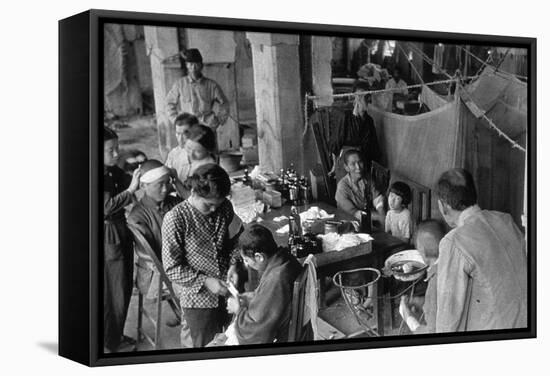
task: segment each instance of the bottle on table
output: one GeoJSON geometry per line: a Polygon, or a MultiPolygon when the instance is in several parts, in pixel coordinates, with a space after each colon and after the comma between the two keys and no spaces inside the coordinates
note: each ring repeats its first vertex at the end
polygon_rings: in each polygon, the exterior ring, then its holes
{"type": "Polygon", "coordinates": [[[361,232],[369,235],[372,231],[372,219],[371,206],[372,200],[371,196],[370,187],[368,186],[365,193],[365,206],[361,214],[361,232]]]}
{"type": "Polygon", "coordinates": [[[308,181],[306,177],[302,175],[300,181],[300,186],[299,184],[300,190],[300,199],[302,204],[304,205],[308,205],[311,201],[311,190],[308,181]]]}
{"type": "Polygon", "coordinates": [[[284,169],[280,169],[280,176],[278,181],[279,185],[281,196],[284,200],[288,200],[289,198],[288,180],[286,176],[285,171],[284,169]]]}
{"type": "Polygon", "coordinates": [[[245,168],[244,171],[243,184],[248,186],[252,186],[252,182],[250,177],[249,174],[248,168],[245,168]]]}
{"type": "Polygon", "coordinates": [[[367,203],[361,214],[361,221],[360,232],[370,234],[372,231],[372,217],[370,207],[371,206],[367,203]]]}

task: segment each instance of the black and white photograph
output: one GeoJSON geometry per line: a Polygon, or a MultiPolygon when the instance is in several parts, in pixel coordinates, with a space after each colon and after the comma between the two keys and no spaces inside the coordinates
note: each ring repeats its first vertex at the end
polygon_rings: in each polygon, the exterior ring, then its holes
{"type": "Polygon", "coordinates": [[[525,43],[433,34],[433,38],[403,38],[403,34],[347,33],[246,30],[242,27],[189,27],[184,24],[100,22],[103,119],[103,209],[99,280],[101,345],[103,355],[178,350],[183,353],[216,347],[220,351],[245,345],[279,347],[289,344],[309,346],[362,341],[375,344],[387,338],[436,338],[441,334],[528,333],[533,324],[529,297],[528,196],[530,53],[525,43]]]}
{"type": "Polygon", "coordinates": [[[418,1],[362,2],[216,0],[196,1],[100,0],[56,3],[24,0],[6,3],[0,36],[2,48],[2,245],[1,374],[108,375],[331,376],[415,374],[452,376],[545,374],[550,336],[548,221],[549,112],[548,21],[543,2],[418,1]]]}

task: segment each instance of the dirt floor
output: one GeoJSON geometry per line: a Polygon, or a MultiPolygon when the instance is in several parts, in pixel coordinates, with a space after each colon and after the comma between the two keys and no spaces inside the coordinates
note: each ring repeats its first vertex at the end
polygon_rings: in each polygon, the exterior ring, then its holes
{"type": "Polygon", "coordinates": [[[157,159],[161,160],[158,143],[158,136],[156,123],[156,119],[154,115],[147,116],[133,117],[123,119],[118,119],[115,123],[116,131],[119,137],[119,145],[122,155],[126,152],[137,150],[144,152],[148,159],[157,159]]]}

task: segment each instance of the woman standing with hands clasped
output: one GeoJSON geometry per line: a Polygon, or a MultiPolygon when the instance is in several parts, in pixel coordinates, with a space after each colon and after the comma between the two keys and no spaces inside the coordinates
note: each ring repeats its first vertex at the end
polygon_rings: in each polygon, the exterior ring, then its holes
{"type": "Polygon", "coordinates": [[[131,295],[132,289],[133,261],[133,242],[127,226],[125,214],[125,207],[133,203],[135,193],[139,186],[140,168],[136,169],[131,177],[117,166],[119,154],[117,134],[111,129],[104,127],[104,192],[103,196],[104,206],[104,279],[103,288],[104,306],[103,310],[104,318],[104,330],[103,335],[105,352],[112,352],[120,350],[124,342],[130,342],[128,338],[123,337],[123,331],[131,295]]]}
{"type": "Polygon", "coordinates": [[[180,292],[180,301],[191,335],[194,347],[203,347],[213,339],[215,334],[222,331],[224,325],[228,323],[229,316],[225,310],[225,297],[228,293],[227,285],[224,281],[236,272],[236,267],[231,267],[240,257],[233,249],[234,242],[230,233],[230,225],[235,218],[233,208],[227,197],[230,192],[230,180],[226,172],[217,164],[206,164],[197,168],[187,181],[187,187],[191,192],[190,196],[166,215],[162,227],[162,258],[164,267],[169,278],[177,287],[180,292]]]}

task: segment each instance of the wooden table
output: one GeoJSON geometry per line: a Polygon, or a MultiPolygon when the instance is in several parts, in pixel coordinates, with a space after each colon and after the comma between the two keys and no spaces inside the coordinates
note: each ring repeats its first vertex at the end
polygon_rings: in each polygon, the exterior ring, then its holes
{"type": "MultiPolygon", "coordinates": [[[[317,263],[317,272],[320,282],[320,303],[321,307],[325,306],[324,294],[326,290],[322,281],[327,277],[331,277],[339,271],[367,267],[371,267],[381,270],[385,259],[394,253],[407,248],[407,245],[400,240],[384,232],[375,232],[369,235],[373,236],[372,246],[362,250],[346,250],[322,253],[316,255],[317,263]]],[[[278,234],[276,230],[287,224],[288,220],[277,222],[272,220],[283,215],[288,217],[290,213],[290,206],[284,204],[281,208],[273,209],[268,213],[264,214],[260,223],[271,230],[278,245],[286,247],[288,242],[288,233],[278,234]]],[[[374,299],[374,308],[379,333],[383,335],[385,323],[384,324],[385,310],[389,305],[384,300],[386,290],[384,278],[380,278],[373,293],[380,299],[374,299]]],[[[354,217],[326,203],[320,202],[298,207],[298,212],[303,212],[311,207],[316,206],[335,216],[332,220],[343,221],[353,221],[354,217]]],[[[330,323],[338,329],[338,324],[330,323]]]]}

